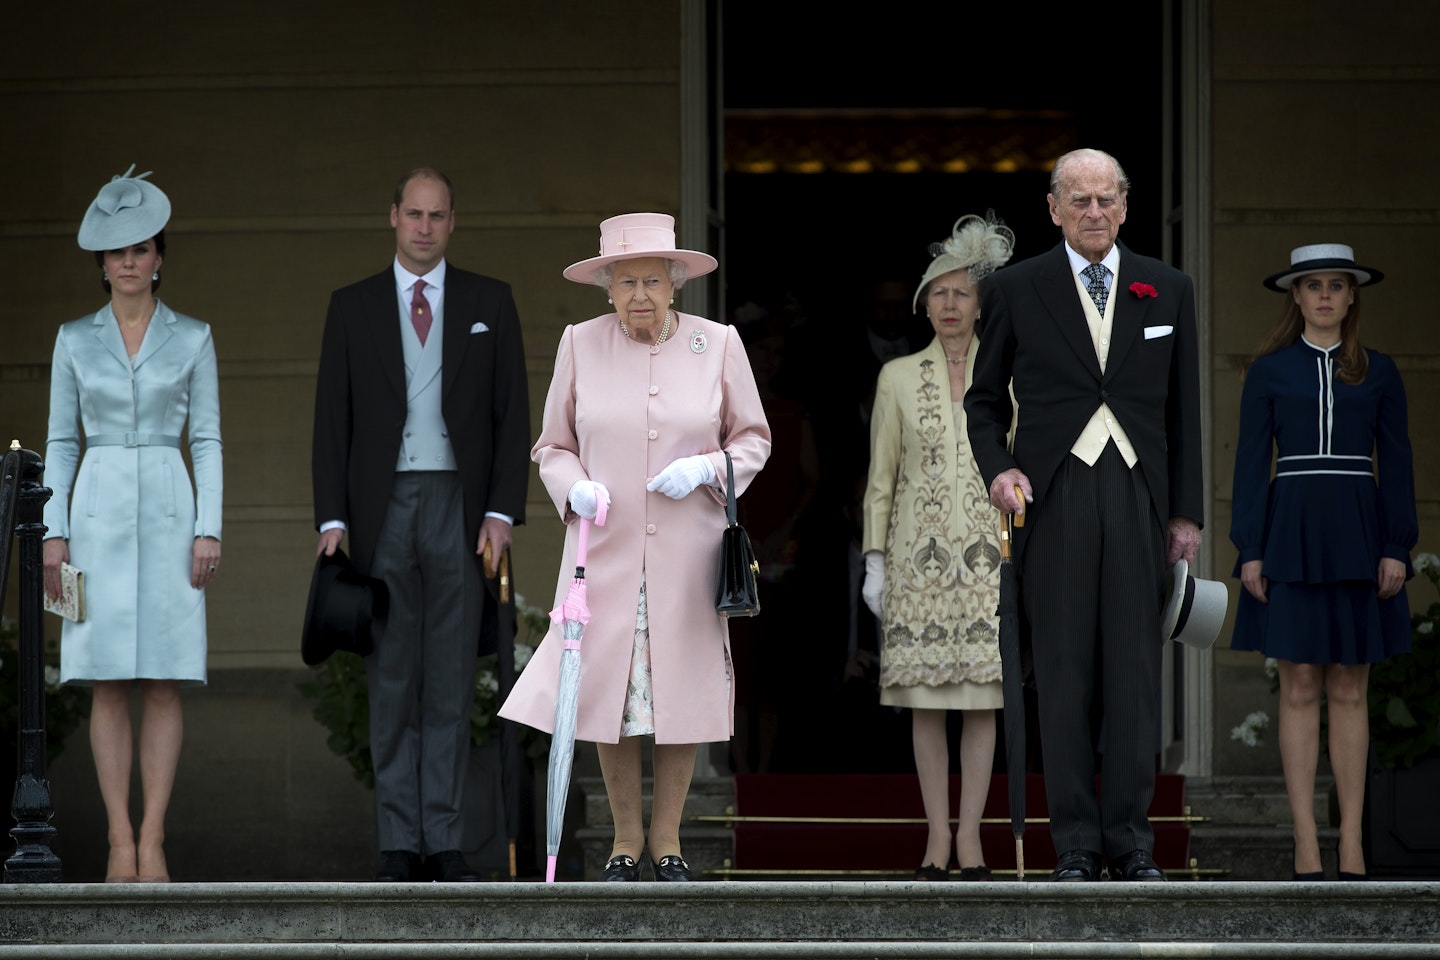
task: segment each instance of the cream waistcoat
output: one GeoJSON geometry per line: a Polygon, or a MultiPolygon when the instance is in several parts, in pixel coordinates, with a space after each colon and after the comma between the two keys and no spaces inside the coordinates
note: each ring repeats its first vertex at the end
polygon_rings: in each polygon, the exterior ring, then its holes
{"type": "MultiPolygon", "coordinates": [[[[1071,452],[1092,467],[1112,438],[1128,467],[1133,467],[1139,460],[1129,439],[1108,405],[1102,402],[1098,407],[1072,447],[1071,452]]],[[[1111,289],[1103,316],[1098,311],[1079,274],[1073,276],[1095,349],[1101,373],[1105,372],[1111,337],[1112,319],[1117,290],[1111,289]]]]}

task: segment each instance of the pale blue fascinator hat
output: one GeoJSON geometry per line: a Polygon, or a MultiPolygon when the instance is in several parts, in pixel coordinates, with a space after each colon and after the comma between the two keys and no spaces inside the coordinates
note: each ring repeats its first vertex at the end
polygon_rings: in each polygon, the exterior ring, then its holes
{"type": "Polygon", "coordinates": [[[82,249],[92,251],[116,250],[153,238],[166,226],[171,214],[171,204],[165,193],[144,178],[151,176],[151,171],[131,177],[135,167],[133,163],[125,174],[116,176],[102,187],[86,212],[78,233],[77,242],[82,249]]]}

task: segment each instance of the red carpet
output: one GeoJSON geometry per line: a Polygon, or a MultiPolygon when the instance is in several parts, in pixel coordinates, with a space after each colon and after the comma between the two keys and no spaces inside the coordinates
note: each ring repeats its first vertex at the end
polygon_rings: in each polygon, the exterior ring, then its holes
{"type": "MultiPolygon", "coordinates": [[[[739,775],[735,777],[736,818],[774,817],[786,822],[749,822],[739,818],[734,824],[733,869],[741,871],[892,873],[909,877],[923,856],[927,832],[918,781],[914,775],[739,775]],[[812,817],[846,822],[804,822],[812,817]],[[891,820],[918,820],[913,823],[865,822],[891,820]]],[[[1009,817],[1007,777],[994,775],[980,832],[987,865],[998,872],[1015,870],[1014,839],[1009,817]]],[[[1035,773],[1027,777],[1026,824],[1024,838],[1026,875],[1051,870],[1056,858],[1046,822],[1029,822],[1047,817],[1043,778],[1035,773]]],[[[1187,822],[1154,822],[1156,862],[1164,869],[1178,871],[1189,865],[1189,828],[1187,822]]],[[[1182,817],[1184,813],[1184,777],[1176,775],[1160,775],[1150,817],[1182,817]]],[[[959,796],[960,777],[953,775],[950,790],[952,817],[959,796]]]]}

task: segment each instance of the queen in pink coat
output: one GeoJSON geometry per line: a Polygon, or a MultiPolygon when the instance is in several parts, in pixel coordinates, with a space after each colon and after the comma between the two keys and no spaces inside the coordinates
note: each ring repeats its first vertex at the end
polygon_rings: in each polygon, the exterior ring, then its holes
{"type": "MultiPolygon", "coordinates": [[[[598,502],[608,503],[606,522],[591,529],[585,578],[591,619],[584,630],[576,739],[596,742],[615,826],[612,853],[602,880],[638,880],[647,849],[657,881],[693,880],[680,848],[679,828],[699,743],[727,740],[733,735],[734,680],[726,621],[713,610],[726,497],[741,495],[769,456],[771,434],[741,339],[734,328],[673,310],[673,294],[686,280],[717,268],[713,256],[675,247],[672,216],[637,212],[602,222],[600,255],[567,267],[565,278],[606,288],[615,311],[566,328],[562,334],[538,440],[531,455],[568,531],[554,595],[558,607],[574,575],[579,517],[595,518],[598,502]],[[647,839],[642,816],[641,741],[653,736],[654,797],[647,839]],[[725,455],[733,459],[736,490],[725,490],[725,455]]],[[[549,732],[553,729],[562,637],[553,625],[500,711],[501,716],[549,732]]]]}

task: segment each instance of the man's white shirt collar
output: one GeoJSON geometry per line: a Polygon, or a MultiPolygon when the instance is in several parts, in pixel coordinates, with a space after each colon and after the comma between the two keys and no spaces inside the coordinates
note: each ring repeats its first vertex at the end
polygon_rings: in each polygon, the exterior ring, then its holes
{"type": "MultiPolygon", "coordinates": [[[[1107,289],[1113,284],[1114,278],[1118,277],[1118,267],[1120,258],[1118,243],[1115,243],[1101,262],[1108,268],[1107,289]]],[[[1090,265],[1090,261],[1075,251],[1066,240],[1064,246],[1073,274],[1080,275],[1083,270],[1090,265]]]]}
{"type": "Polygon", "coordinates": [[[414,285],[417,280],[423,279],[428,287],[436,287],[443,291],[446,271],[446,262],[443,258],[431,271],[424,275],[415,275],[402,266],[397,256],[393,265],[393,269],[398,290],[402,292],[409,291],[414,285]]]}

